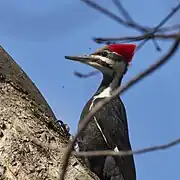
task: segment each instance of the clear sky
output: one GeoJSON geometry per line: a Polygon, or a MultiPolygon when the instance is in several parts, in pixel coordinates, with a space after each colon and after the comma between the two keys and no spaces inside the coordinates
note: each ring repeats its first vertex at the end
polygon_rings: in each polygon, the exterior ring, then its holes
{"type": "MultiPolygon", "coordinates": [[[[92,41],[92,37],[96,36],[111,37],[109,36],[137,35],[136,31],[124,28],[120,25],[103,15],[90,8],[78,0],[29,0],[23,1],[13,0],[0,0],[0,43],[16,61],[30,77],[40,90],[50,105],[58,119],[61,119],[70,126],[72,133],[75,133],[79,116],[84,105],[97,89],[101,80],[101,74],[87,79],[79,79],[73,75],[74,70],[86,73],[94,69],[78,63],[68,61],[64,59],[64,55],[75,55],[88,53],[93,51],[101,46],[92,41]]],[[[180,122],[180,86],[178,80],[180,76],[180,53],[177,53],[171,60],[171,61],[158,71],[144,80],[133,88],[127,91],[122,97],[127,110],[130,133],[130,137],[133,149],[165,143],[179,136],[180,122]]],[[[180,145],[167,150],[140,155],[135,157],[138,180],[159,180],[180,179],[179,171],[180,163],[179,159],[180,145]]],[[[136,1],[124,0],[124,5],[129,11],[133,18],[143,25],[154,26],[159,23],[178,1],[176,0],[153,0],[149,1],[141,0],[136,1]]],[[[162,53],[157,53],[151,41],[150,41],[134,56],[133,63],[126,76],[125,81],[131,78],[159,58],[166,51],[170,44],[163,42],[159,43],[163,49],[162,53]]],[[[104,0],[103,5],[112,11],[118,13],[117,9],[109,0],[104,0]]],[[[168,21],[167,25],[171,25],[178,22],[180,12],[172,20],[168,21]]]]}

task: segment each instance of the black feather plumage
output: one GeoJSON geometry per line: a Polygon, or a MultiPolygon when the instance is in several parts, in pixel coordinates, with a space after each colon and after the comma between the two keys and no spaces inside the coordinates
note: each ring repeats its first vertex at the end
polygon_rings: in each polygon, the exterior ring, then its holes
{"type": "MultiPolygon", "coordinates": [[[[131,147],[129,138],[126,111],[123,103],[119,96],[118,96],[101,108],[95,115],[92,120],[87,127],[80,136],[78,140],[79,150],[81,151],[104,150],[114,150],[117,146],[118,150],[131,150],[131,147]],[[107,142],[104,139],[101,132],[97,126],[95,120],[97,121],[102,131],[106,138],[107,142]]],[[[99,176],[101,180],[136,180],[136,174],[134,161],[133,156],[114,157],[108,156],[110,157],[99,156],[101,157],[85,157],[84,160],[86,165],[95,173],[99,176]]],[[[108,80],[110,83],[111,78],[104,77],[99,89],[95,95],[101,93],[104,89],[108,87],[108,80]]],[[[84,108],[80,119],[82,118],[90,111],[90,107],[92,103],[93,99],[92,97],[88,102],[84,108]]],[[[104,98],[94,100],[94,105],[99,101],[104,98]]],[[[80,120],[79,127],[82,121],[80,120]]]]}

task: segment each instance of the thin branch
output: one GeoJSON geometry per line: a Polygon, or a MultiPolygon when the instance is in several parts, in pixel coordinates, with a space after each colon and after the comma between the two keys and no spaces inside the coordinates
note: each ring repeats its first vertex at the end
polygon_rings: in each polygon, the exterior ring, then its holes
{"type": "MultiPolygon", "coordinates": [[[[152,28],[144,27],[133,21],[125,21],[121,18],[115,14],[104,8],[98,4],[89,0],[80,0],[85,3],[89,6],[95,9],[111,18],[121,24],[125,26],[126,27],[130,27],[137,30],[143,32],[141,33],[145,33],[149,32],[148,34],[152,36],[152,40],[154,45],[155,45],[157,51],[160,51],[161,49],[153,37],[154,34],[170,19],[180,8],[180,3],[174,8],[173,9],[158,25],[154,28],[152,28]]],[[[120,5],[121,11],[124,10],[123,13],[126,13],[126,17],[128,15],[127,11],[122,7],[121,3],[118,1],[113,0],[114,4],[116,1],[116,4],[120,5]]],[[[140,43],[138,47],[137,46],[136,51],[140,49],[149,39],[145,39],[142,43],[140,43]]]]}
{"type": "MultiPolygon", "coordinates": [[[[119,1],[121,0],[112,0],[112,1],[116,6],[118,8],[120,12],[124,17],[127,22],[125,23],[135,24],[136,24],[136,23],[129,14],[123,6],[121,2],[119,1]]],[[[161,51],[161,49],[157,42],[153,37],[152,40],[152,41],[154,45],[155,46],[157,51],[161,51]]],[[[138,48],[140,48],[139,46],[138,48]]]]}
{"type": "MultiPolygon", "coordinates": [[[[113,1],[122,13],[123,15],[126,19],[128,21],[135,24],[135,22],[126,10],[122,5],[120,1],[118,0],[113,0],[113,1]]],[[[157,51],[161,51],[161,49],[156,40],[157,39],[152,38],[152,41],[154,45],[155,46],[157,51]]],[[[142,46],[146,43],[145,42],[140,45],[142,46]]],[[[139,46],[137,49],[138,49],[141,47],[139,46]]]]}
{"type": "Polygon", "coordinates": [[[145,40],[139,44],[136,48],[136,52],[142,48],[145,44],[147,41],[145,40]]]}
{"type": "MultiPolygon", "coordinates": [[[[136,22],[132,21],[125,21],[121,18],[115,14],[104,8],[98,4],[93,2],[89,0],[80,0],[84,2],[89,6],[95,9],[111,18],[121,24],[125,26],[126,27],[130,27],[137,30],[142,32],[144,33],[150,31],[149,28],[145,27],[144,27],[140,25],[136,22]]],[[[161,49],[160,48],[153,38],[152,40],[157,50],[161,49]]],[[[138,49],[141,47],[136,48],[138,49]]]]}
{"type": "Polygon", "coordinates": [[[76,156],[126,156],[133,155],[144,154],[150,152],[162,150],[165,150],[172,147],[177,145],[180,144],[180,138],[176,139],[165,144],[159,145],[148,147],[142,149],[131,151],[132,150],[126,151],[122,151],[116,152],[112,150],[98,151],[97,151],[77,152],[74,151],[73,154],[76,156]]]}
{"type": "Polygon", "coordinates": [[[75,70],[74,75],[80,78],[87,78],[95,75],[99,73],[99,71],[93,71],[86,74],[84,74],[76,71],[75,70]]]}
{"type": "Polygon", "coordinates": [[[170,32],[168,31],[180,30],[180,24],[174,24],[176,25],[166,26],[168,27],[163,27],[158,30],[158,32],[168,32],[166,31],[170,32]]]}
{"type": "Polygon", "coordinates": [[[180,1],[179,4],[174,8],[172,10],[159,24],[154,28],[154,33],[156,31],[161,27],[174,15],[180,8],[180,1]]]}
{"type": "Polygon", "coordinates": [[[153,35],[148,33],[143,35],[138,36],[134,36],[120,37],[110,38],[112,37],[108,38],[95,38],[94,40],[98,43],[107,42],[114,43],[115,41],[126,42],[140,41],[146,39],[150,39],[154,38],[159,39],[165,39],[163,40],[170,39],[177,39],[180,34],[179,33],[167,34],[155,34],[153,35]]]}
{"type": "MultiPolygon", "coordinates": [[[[158,52],[161,52],[162,50],[155,38],[153,38],[152,41],[155,47],[158,52]]],[[[145,44],[145,43],[144,42],[144,44],[145,44]]]]}
{"type": "MultiPolygon", "coordinates": [[[[159,24],[151,31],[148,33],[151,35],[155,34],[158,30],[158,29],[164,25],[177,11],[178,13],[178,11],[180,8],[180,1],[179,4],[174,8],[173,9],[159,24]]],[[[141,43],[137,48],[138,51],[149,39],[145,39],[147,40],[143,40],[145,41],[141,43]]]]}
{"type": "Polygon", "coordinates": [[[133,79],[131,80],[124,86],[122,88],[120,87],[113,91],[112,95],[109,97],[97,103],[87,115],[86,117],[81,120],[82,124],[79,129],[78,133],[74,136],[74,139],[70,142],[64,155],[64,161],[62,169],[60,176],[60,180],[63,180],[65,175],[69,160],[72,150],[76,141],[79,136],[87,126],[90,122],[91,118],[95,115],[95,113],[99,110],[106,104],[109,102],[115,97],[119,95],[119,93],[123,93],[124,92],[128,89],[132,87],[141,80],[143,79],[152,73],[166,63],[170,58],[176,51],[179,45],[180,41],[180,36],[173,44],[168,53],[163,56],[156,64],[154,64],[151,66],[146,70],[141,73],[133,79]]]}
{"type": "Polygon", "coordinates": [[[157,70],[162,66],[166,64],[164,63],[167,63],[171,56],[177,51],[180,41],[180,36],[174,43],[172,47],[168,53],[161,59],[154,64],[153,64],[147,69],[136,76],[132,79],[126,84],[123,87],[122,85],[121,91],[120,89],[121,94],[125,92],[128,89],[136,84],[141,80],[145,78],[145,77],[149,75],[156,70],[157,70]]]}
{"type": "Polygon", "coordinates": [[[121,0],[112,0],[112,1],[116,6],[119,10],[120,12],[124,17],[127,22],[135,23],[131,16],[129,14],[123,6],[121,2],[119,1],[121,0]]]}
{"type": "Polygon", "coordinates": [[[94,9],[95,9],[103,14],[107,15],[107,16],[121,24],[125,26],[126,27],[130,27],[139,31],[143,32],[147,32],[150,28],[146,27],[144,27],[136,23],[131,22],[127,22],[125,21],[121,18],[115,14],[111,12],[103,7],[96,3],[91,1],[92,0],[80,0],[85,3],[86,3],[86,4],[94,9]]]}

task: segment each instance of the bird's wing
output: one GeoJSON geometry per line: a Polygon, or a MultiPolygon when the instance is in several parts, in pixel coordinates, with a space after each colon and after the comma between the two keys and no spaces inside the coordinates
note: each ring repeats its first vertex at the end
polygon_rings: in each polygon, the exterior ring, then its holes
{"type": "MultiPolygon", "coordinates": [[[[101,108],[101,110],[96,113],[95,116],[100,127],[101,127],[102,131],[108,142],[108,146],[110,146],[110,149],[113,149],[121,151],[131,150],[131,147],[129,139],[128,131],[128,127],[126,113],[124,106],[122,102],[119,98],[116,98],[101,108]]],[[[118,160],[121,170],[125,180],[127,179],[130,180],[135,180],[136,176],[134,160],[133,156],[124,156],[122,157],[116,157],[118,160]]]]}

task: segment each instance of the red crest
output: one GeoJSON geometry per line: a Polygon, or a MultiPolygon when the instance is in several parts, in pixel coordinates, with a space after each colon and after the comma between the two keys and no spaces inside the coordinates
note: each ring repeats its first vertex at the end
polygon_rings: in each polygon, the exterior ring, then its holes
{"type": "Polygon", "coordinates": [[[115,52],[124,57],[125,58],[125,62],[126,60],[128,64],[129,63],[133,60],[132,59],[135,52],[136,46],[135,44],[110,44],[112,45],[108,45],[107,47],[111,52],[115,52]]]}

